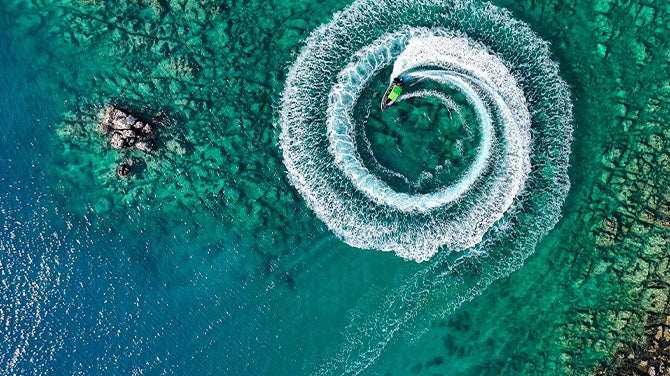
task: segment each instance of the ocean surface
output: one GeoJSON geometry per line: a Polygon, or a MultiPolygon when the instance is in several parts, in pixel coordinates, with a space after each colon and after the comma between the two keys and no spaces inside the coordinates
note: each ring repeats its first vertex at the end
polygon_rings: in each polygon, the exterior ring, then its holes
{"type": "MultiPolygon", "coordinates": [[[[85,0],[3,0],[0,5],[0,365],[0,375],[167,375],[340,375],[588,375],[597,367],[616,367],[615,350],[644,342],[645,325],[653,318],[668,313],[670,213],[670,2],[662,1],[524,1],[462,2],[335,0],[331,1],[85,0]],[[114,150],[98,128],[101,110],[110,103],[156,125],[157,149],[149,155],[136,149],[114,150]],[[513,126],[504,106],[494,114],[493,151],[480,179],[467,182],[469,190],[452,203],[446,193],[429,196],[479,162],[487,132],[479,109],[500,103],[530,110],[513,126]],[[511,77],[482,104],[453,88],[460,76],[434,73],[448,53],[465,62],[491,56],[492,81],[463,78],[478,87],[476,95],[497,89],[495,77],[511,77]],[[449,99],[439,99],[435,83],[381,114],[378,103],[400,60],[414,77],[440,78],[449,99]],[[406,33],[457,47],[404,55],[401,50],[414,48],[406,33]],[[369,186],[345,156],[350,145],[366,145],[354,153],[381,182],[369,186]],[[126,178],[116,177],[116,166],[130,158],[141,158],[143,168],[126,178]],[[419,205],[440,205],[437,210],[404,209],[421,195],[419,205]],[[355,87],[366,73],[372,77],[358,92],[355,87]],[[402,195],[384,196],[384,183],[402,195]],[[494,211],[478,218],[480,206],[494,211]]],[[[476,72],[472,65],[458,74],[476,72]]]]}

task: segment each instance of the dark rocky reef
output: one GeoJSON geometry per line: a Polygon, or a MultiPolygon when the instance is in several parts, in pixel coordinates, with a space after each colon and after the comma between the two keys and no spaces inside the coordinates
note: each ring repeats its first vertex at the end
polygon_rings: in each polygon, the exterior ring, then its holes
{"type": "Polygon", "coordinates": [[[136,118],[136,117],[121,110],[112,105],[106,106],[99,127],[100,131],[109,136],[109,140],[112,147],[116,149],[120,149],[135,148],[143,152],[148,153],[152,152],[156,143],[156,135],[151,125],[136,118]]]}
{"type": "Polygon", "coordinates": [[[646,338],[644,342],[635,346],[619,349],[614,356],[614,361],[599,366],[593,373],[594,376],[625,375],[647,375],[651,376],[670,375],[670,315],[665,314],[653,317],[647,324],[645,332],[646,338]]]}

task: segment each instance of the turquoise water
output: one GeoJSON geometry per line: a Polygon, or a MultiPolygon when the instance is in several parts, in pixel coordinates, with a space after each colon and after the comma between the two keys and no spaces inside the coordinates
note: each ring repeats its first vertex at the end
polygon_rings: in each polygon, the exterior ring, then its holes
{"type": "MultiPolygon", "coordinates": [[[[669,87],[667,6],[637,2],[496,2],[552,44],[549,51],[568,87],[574,106],[574,134],[569,173],[571,189],[560,211],[560,221],[536,247],[531,241],[516,258],[501,257],[514,250],[500,245],[483,261],[443,249],[429,261],[415,264],[389,252],[356,249],[339,240],[290,182],[280,146],[282,97],[289,73],[312,32],[351,2],[222,3],[170,0],[107,4],[96,1],[11,1],[0,4],[0,137],[2,141],[0,269],[0,374],[333,374],[448,375],[588,374],[599,364],[612,365],[614,350],[641,340],[647,318],[667,311],[667,249],[669,217],[667,130],[669,87]],[[157,152],[114,151],[96,130],[99,111],[110,102],[149,120],[168,117],[169,123],[158,128],[157,152]],[[125,180],[115,177],[116,165],[130,157],[143,158],[147,169],[125,180]]],[[[438,161],[450,159],[455,175],[471,164],[480,132],[443,123],[444,134],[430,134],[428,124],[445,116],[430,99],[414,105],[408,100],[381,114],[372,111],[366,130],[380,172],[398,169],[407,180],[389,173],[388,183],[408,192],[429,192],[453,176],[434,174],[438,161]],[[463,150],[451,144],[436,147],[445,138],[464,138],[463,150]],[[419,185],[422,167],[437,177],[419,185]]],[[[535,209],[525,207],[528,214],[512,239],[524,239],[534,230],[535,209]]],[[[383,91],[390,77],[388,69],[370,86],[383,91]]],[[[370,108],[376,111],[380,97],[370,91],[370,108]]],[[[343,68],[350,56],[334,58],[343,68]]],[[[536,143],[534,153],[548,152],[536,143]]]]}

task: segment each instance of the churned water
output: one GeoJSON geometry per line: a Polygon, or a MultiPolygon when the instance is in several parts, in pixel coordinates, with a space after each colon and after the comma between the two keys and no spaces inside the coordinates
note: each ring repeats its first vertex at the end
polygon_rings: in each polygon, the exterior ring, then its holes
{"type": "Polygon", "coordinates": [[[259,375],[334,374],[405,375],[586,374],[616,365],[615,350],[644,342],[645,325],[668,312],[668,247],[670,223],[670,130],[669,19],[666,1],[494,1],[339,1],[227,2],[172,0],[103,2],[94,0],[7,1],[0,4],[0,140],[0,209],[3,219],[0,240],[0,374],[192,374],[259,375]],[[115,150],[98,128],[101,112],[109,103],[155,125],[156,149],[148,154],[135,149],[115,150]],[[400,101],[383,113],[378,108],[386,87],[396,75],[406,80],[400,101]],[[128,178],[118,178],[115,167],[130,158],[142,161],[128,178]]]}

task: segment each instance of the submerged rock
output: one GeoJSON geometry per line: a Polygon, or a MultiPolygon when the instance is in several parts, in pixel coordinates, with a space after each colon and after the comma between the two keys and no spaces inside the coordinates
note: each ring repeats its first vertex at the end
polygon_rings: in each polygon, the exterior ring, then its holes
{"type": "Polygon", "coordinates": [[[118,165],[116,169],[117,176],[120,178],[126,178],[132,173],[138,173],[142,171],[146,165],[145,165],[144,161],[138,158],[131,158],[118,165]]]}
{"type": "Polygon", "coordinates": [[[124,178],[122,177],[126,177],[130,174],[131,170],[131,166],[129,163],[125,162],[118,165],[116,171],[118,176],[124,178]]]}
{"type": "Polygon", "coordinates": [[[149,123],[142,122],[135,117],[111,105],[106,106],[98,129],[103,133],[109,135],[110,145],[116,149],[136,148],[146,153],[150,153],[153,149],[155,145],[155,134],[152,127],[149,123]]]}

